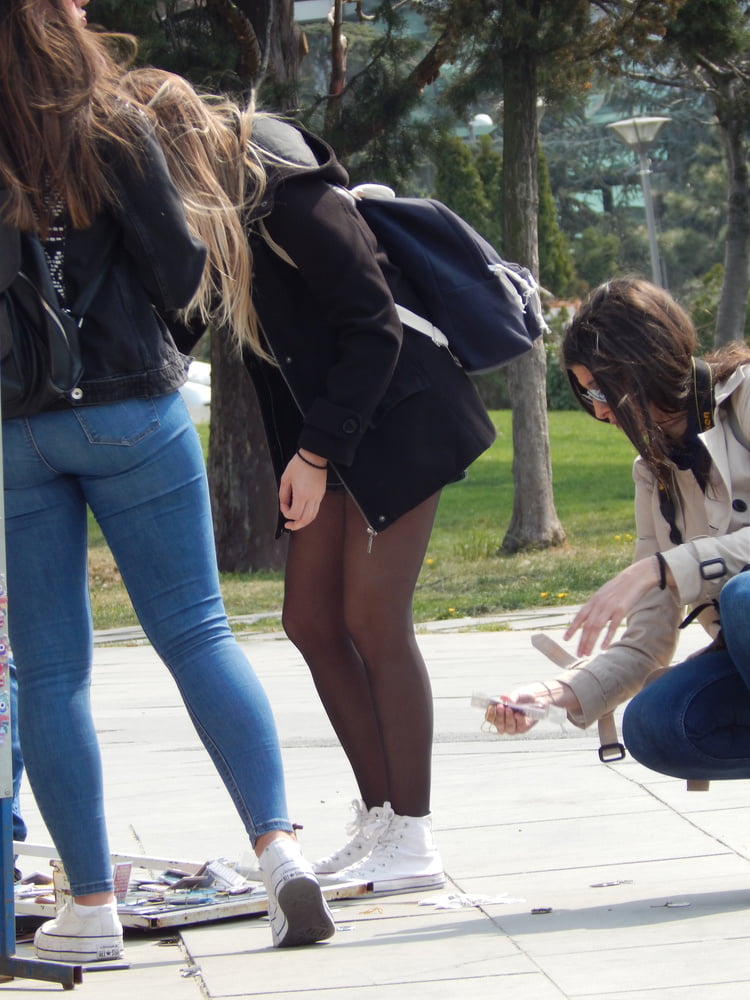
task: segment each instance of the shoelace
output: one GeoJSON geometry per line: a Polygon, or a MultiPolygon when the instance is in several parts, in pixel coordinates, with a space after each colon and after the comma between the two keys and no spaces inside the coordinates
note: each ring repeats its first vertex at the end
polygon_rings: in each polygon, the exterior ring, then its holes
{"type": "Polygon", "coordinates": [[[403,839],[403,833],[393,829],[389,823],[389,828],[385,830],[383,834],[378,841],[369,857],[362,862],[362,864],[380,868],[386,868],[396,855],[399,849],[399,841],[403,839]]]}
{"type": "Polygon", "coordinates": [[[368,810],[362,800],[352,800],[351,807],[355,814],[354,819],[345,827],[346,833],[352,837],[360,836],[369,839],[386,830],[394,814],[389,802],[384,803],[375,815],[373,810],[368,810]]]}

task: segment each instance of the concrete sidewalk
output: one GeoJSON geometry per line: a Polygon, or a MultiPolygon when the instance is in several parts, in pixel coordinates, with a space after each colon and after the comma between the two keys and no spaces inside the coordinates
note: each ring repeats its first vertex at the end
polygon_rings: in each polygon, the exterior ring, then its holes
{"type": "MultiPolygon", "coordinates": [[[[686,791],[684,782],[663,778],[628,760],[608,766],[598,762],[596,734],[541,725],[522,741],[480,731],[481,713],[468,705],[473,689],[498,693],[553,672],[529,640],[540,626],[557,638],[570,616],[561,611],[544,620],[533,614],[505,621],[503,631],[426,631],[418,636],[432,676],[436,709],[433,806],[436,836],[449,880],[445,890],[388,897],[372,896],[336,904],[338,935],[328,944],[297,950],[272,950],[266,919],[250,918],[187,927],[180,933],[126,932],[127,970],[85,971],[83,984],[74,989],[89,1000],[188,1000],[257,997],[293,1000],[319,992],[330,998],[473,998],[510,992],[514,1000],[587,998],[619,1000],[745,1000],[750,994],[750,931],[744,920],[750,893],[747,787],[741,782],[714,783],[708,793],[686,791]]],[[[239,859],[248,851],[242,827],[187,718],[171,679],[149,646],[97,648],[93,701],[105,759],[112,850],[201,861],[219,857],[239,859]]],[[[282,636],[257,636],[242,642],[274,705],[284,752],[290,808],[306,852],[311,858],[341,845],[356,787],[298,653],[282,636]]],[[[49,841],[26,786],[23,803],[32,841],[49,841]]],[[[29,980],[0,985],[0,993],[44,993],[61,987],[29,980]]],[[[703,644],[702,631],[691,627],[681,641],[683,654],[703,644]]],[[[19,944],[18,955],[30,955],[30,946],[19,944]]]]}

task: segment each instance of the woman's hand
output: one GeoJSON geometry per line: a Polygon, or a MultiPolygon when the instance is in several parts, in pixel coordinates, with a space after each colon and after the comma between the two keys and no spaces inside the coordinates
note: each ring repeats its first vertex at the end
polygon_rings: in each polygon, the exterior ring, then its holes
{"type": "Polygon", "coordinates": [[[485,719],[496,727],[499,733],[510,735],[524,735],[538,722],[523,713],[513,709],[513,705],[532,704],[544,706],[555,705],[573,713],[580,713],[581,707],[572,689],[558,681],[546,682],[538,682],[514,689],[508,696],[500,696],[497,704],[492,704],[487,708],[485,719]]]}
{"type": "MultiPolygon", "coordinates": [[[[653,555],[632,564],[603,586],[583,605],[564,634],[564,639],[569,640],[577,631],[581,631],[578,648],[578,656],[591,655],[601,631],[607,629],[600,648],[607,649],[614,637],[617,629],[625,617],[645,594],[660,583],[659,563],[653,555]]],[[[666,568],[666,584],[672,586],[675,580],[666,568]]]]}
{"type": "Polygon", "coordinates": [[[312,522],[316,517],[326,490],[327,474],[327,460],[303,449],[290,460],[281,478],[279,490],[279,501],[281,513],[285,519],[284,526],[287,530],[294,531],[299,530],[312,522]]]}

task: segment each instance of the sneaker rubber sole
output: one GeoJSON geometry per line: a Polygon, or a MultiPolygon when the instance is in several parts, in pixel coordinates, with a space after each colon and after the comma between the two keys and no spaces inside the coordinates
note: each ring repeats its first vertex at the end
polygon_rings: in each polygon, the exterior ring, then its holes
{"type": "Polygon", "coordinates": [[[277,947],[294,947],[311,944],[328,939],[335,934],[335,923],[317,882],[307,878],[295,878],[282,886],[277,893],[277,901],[286,921],[286,929],[279,937],[277,947]]]}
{"type": "Polygon", "coordinates": [[[446,882],[444,872],[434,874],[394,876],[390,877],[386,874],[367,880],[367,886],[373,894],[386,893],[418,891],[443,887],[446,882]]]}
{"type": "Polygon", "coordinates": [[[116,936],[106,937],[97,936],[96,938],[57,936],[38,931],[34,941],[37,957],[43,960],[77,964],[85,964],[103,961],[120,959],[123,954],[122,939],[116,936]]]}

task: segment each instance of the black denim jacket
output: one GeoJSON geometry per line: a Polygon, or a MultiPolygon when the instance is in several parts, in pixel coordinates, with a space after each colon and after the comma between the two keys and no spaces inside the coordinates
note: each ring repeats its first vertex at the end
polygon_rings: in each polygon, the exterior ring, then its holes
{"type": "Polygon", "coordinates": [[[166,316],[189,303],[202,275],[206,254],[201,242],[189,234],[181,201],[169,176],[163,153],[155,137],[147,136],[139,169],[116,154],[109,156],[113,184],[120,202],[117,211],[100,215],[88,229],[67,228],[64,249],[63,277],[67,302],[74,302],[100,268],[106,269],[101,285],[83,320],[80,334],[84,366],[80,400],[74,405],[90,405],[130,398],[160,395],[176,389],[185,382],[188,360],[177,350],[161,314],[166,316]]]}

